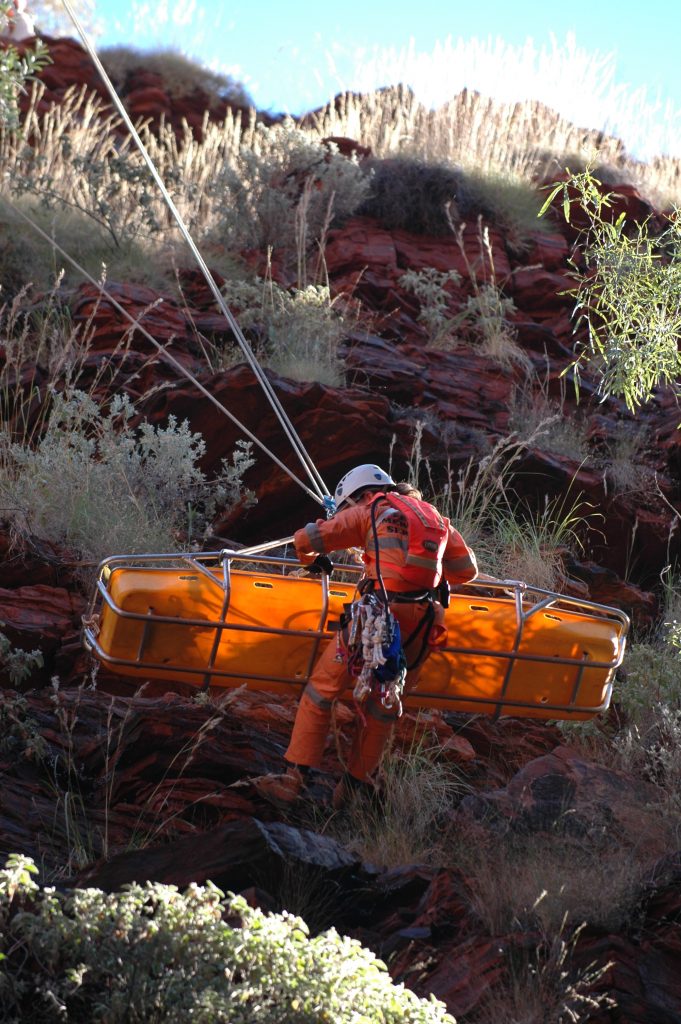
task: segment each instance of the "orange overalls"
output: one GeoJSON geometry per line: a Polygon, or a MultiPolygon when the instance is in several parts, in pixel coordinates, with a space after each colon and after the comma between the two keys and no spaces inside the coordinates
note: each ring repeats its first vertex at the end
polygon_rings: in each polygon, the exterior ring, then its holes
{"type": "MultiPolygon", "coordinates": [[[[332,705],[345,689],[355,684],[348,674],[345,660],[336,661],[336,644],[329,643],[318,660],[301,698],[285,759],[294,764],[315,767],[321,762],[329,728],[332,705]]],[[[363,548],[367,579],[376,580],[375,548],[370,505],[361,504],[339,512],[330,520],[319,520],[297,531],[294,540],[297,555],[302,564],[309,564],[320,554],[352,547],[363,548]]],[[[363,705],[364,719],[358,723],[347,767],[348,772],[360,781],[367,782],[377,767],[399,710],[397,704],[388,709],[370,695],[363,705]]],[[[401,573],[408,551],[408,527],[405,516],[379,498],[376,519],[381,574],[388,594],[414,592],[414,585],[401,573]]],[[[414,687],[430,651],[429,639],[419,627],[430,610],[428,599],[409,603],[390,601],[390,609],[399,623],[407,661],[406,692],[414,687]]],[[[452,586],[471,581],[477,574],[476,558],[446,517],[444,521],[449,533],[442,561],[442,572],[452,586]]],[[[433,625],[442,627],[444,612],[439,602],[434,602],[435,617],[427,630],[433,636],[433,625]]]]}

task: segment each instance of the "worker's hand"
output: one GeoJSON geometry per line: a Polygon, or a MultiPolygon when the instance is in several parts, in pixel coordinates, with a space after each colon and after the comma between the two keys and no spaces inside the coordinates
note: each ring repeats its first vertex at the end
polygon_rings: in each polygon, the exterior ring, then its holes
{"type": "Polygon", "coordinates": [[[330,576],[333,570],[333,564],[330,558],[325,554],[320,554],[315,559],[308,567],[308,572],[313,575],[321,575],[323,572],[330,576]]]}

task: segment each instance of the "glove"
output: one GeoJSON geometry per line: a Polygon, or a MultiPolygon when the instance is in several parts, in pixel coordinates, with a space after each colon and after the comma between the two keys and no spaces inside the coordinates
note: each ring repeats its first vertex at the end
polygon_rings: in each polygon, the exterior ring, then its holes
{"type": "Polygon", "coordinates": [[[320,576],[324,573],[330,576],[333,570],[333,564],[330,558],[325,554],[320,554],[315,559],[308,567],[308,572],[313,575],[320,576]]]}

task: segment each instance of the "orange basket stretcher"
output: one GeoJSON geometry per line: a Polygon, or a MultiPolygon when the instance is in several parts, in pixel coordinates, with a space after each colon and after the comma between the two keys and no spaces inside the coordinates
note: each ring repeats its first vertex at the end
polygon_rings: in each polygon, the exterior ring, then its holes
{"type": "MultiPolygon", "coordinates": [[[[300,575],[300,563],[290,558],[260,554],[258,549],[175,555],[115,556],[102,561],[83,631],[84,643],[96,659],[118,675],[134,679],[184,682],[199,689],[245,687],[298,695],[306,683],[324,644],[336,642],[334,629],[346,604],[352,602],[362,567],[336,565],[346,582],[300,575]]],[[[445,620],[448,631],[447,646],[435,649],[425,664],[417,687],[403,697],[404,706],[549,719],[587,720],[609,707],[614,673],[623,658],[630,619],[622,610],[534,588],[516,580],[467,584],[452,594],[445,620]]]]}

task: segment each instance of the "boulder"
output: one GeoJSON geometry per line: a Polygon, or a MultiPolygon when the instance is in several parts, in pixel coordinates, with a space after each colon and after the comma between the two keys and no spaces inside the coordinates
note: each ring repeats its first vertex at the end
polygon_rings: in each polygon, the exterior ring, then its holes
{"type": "Polygon", "coordinates": [[[666,825],[656,827],[654,807],[659,802],[660,792],[654,784],[635,779],[626,772],[589,761],[569,746],[561,745],[550,752],[524,765],[503,788],[465,797],[457,813],[462,819],[471,818],[498,834],[513,832],[524,835],[536,833],[561,834],[576,838],[585,837],[594,842],[635,844],[638,840],[643,810],[651,809],[645,820],[651,861],[655,860],[656,842],[662,846],[666,825]]]}
{"type": "Polygon", "coordinates": [[[307,830],[301,830],[279,822],[267,823],[247,817],[211,831],[203,832],[199,844],[194,836],[143,850],[135,850],[120,854],[104,863],[97,864],[70,880],[68,884],[114,891],[131,882],[152,881],[186,887],[192,883],[203,884],[210,880],[225,891],[237,892],[254,884],[263,885],[264,877],[275,890],[282,875],[287,870],[296,872],[302,886],[309,874],[324,875],[328,883],[340,875],[358,869],[360,862],[334,840],[307,830]]]}

